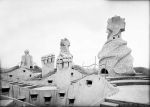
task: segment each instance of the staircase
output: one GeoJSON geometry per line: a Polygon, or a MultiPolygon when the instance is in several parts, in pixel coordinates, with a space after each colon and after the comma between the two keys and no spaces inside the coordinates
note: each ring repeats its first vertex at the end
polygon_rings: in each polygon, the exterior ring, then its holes
{"type": "MultiPolygon", "coordinates": [[[[139,73],[140,74],[138,74],[134,76],[128,76],[112,77],[106,77],[106,78],[112,85],[116,87],[119,86],[134,85],[150,85],[150,81],[149,83],[150,77],[148,76],[146,76],[139,73]]],[[[118,100],[107,98],[106,97],[104,102],[100,104],[100,107],[149,107],[150,105],[150,103],[148,104],[139,103],[135,102],[124,101],[118,100]]]]}
{"type": "Polygon", "coordinates": [[[100,106],[101,107],[150,107],[150,104],[145,104],[130,102],[123,101],[108,99],[106,97],[105,102],[101,103],[100,106]]]}

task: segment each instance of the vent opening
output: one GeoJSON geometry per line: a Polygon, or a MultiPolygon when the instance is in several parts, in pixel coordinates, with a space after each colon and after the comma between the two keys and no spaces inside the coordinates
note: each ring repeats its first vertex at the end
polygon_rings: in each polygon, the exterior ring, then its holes
{"type": "Polygon", "coordinates": [[[12,77],[12,75],[9,75],[9,77],[12,77]]]}
{"type": "Polygon", "coordinates": [[[64,98],[65,94],[66,93],[59,93],[59,97],[62,98],[64,98]]]}
{"type": "Polygon", "coordinates": [[[34,101],[38,100],[37,99],[38,94],[32,94],[30,95],[32,100],[34,101]]]}
{"type": "Polygon", "coordinates": [[[51,101],[51,96],[49,97],[44,97],[44,99],[46,103],[51,101]]]}
{"type": "Polygon", "coordinates": [[[48,83],[52,83],[54,81],[52,80],[48,80],[48,83]]]}
{"type": "Polygon", "coordinates": [[[23,70],[23,72],[26,72],[26,70],[23,70]]]}
{"type": "Polygon", "coordinates": [[[71,76],[73,76],[73,73],[71,73],[71,76]]]}
{"type": "Polygon", "coordinates": [[[10,88],[9,87],[7,88],[3,88],[1,89],[3,94],[5,93],[9,93],[10,88]]]}
{"type": "Polygon", "coordinates": [[[86,80],[86,84],[89,86],[93,85],[92,84],[92,80],[86,80]]]}
{"type": "Polygon", "coordinates": [[[71,69],[74,69],[74,67],[71,67],[71,69]]]}
{"type": "Polygon", "coordinates": [[[74,104],[75,99],[69,99],[69,104],[74,104]]]}

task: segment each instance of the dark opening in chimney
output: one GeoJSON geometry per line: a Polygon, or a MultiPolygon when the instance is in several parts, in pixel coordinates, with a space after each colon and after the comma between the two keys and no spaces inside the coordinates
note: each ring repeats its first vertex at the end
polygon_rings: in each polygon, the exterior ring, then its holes
{"type": "Polygon", "coordinates": [[[101,74],[108,74],[108,73],[107,69],[103,68],[102,70],[101,68],[101,74]]]}

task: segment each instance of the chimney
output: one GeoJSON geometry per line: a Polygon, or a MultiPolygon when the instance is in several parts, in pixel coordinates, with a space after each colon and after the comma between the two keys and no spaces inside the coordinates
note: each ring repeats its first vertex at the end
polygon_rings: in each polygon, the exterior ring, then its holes
{"type": "Polygon", "coordinates": [[[41,56],[42,68],[42,77],[50,72],[53,72],[54,70],[54,69],[55,55],[51,54],[47,55],[46,55],[42,57],[41,56]]]}

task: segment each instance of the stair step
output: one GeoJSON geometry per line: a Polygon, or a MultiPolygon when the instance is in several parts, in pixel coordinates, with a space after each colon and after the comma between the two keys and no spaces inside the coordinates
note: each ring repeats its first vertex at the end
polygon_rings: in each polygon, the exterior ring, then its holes
{"type": "Polygon", "coordinates": [[[119,107],[119,104],[108,102],[104,102],[100,104],[100,107],[119,107]]]}

